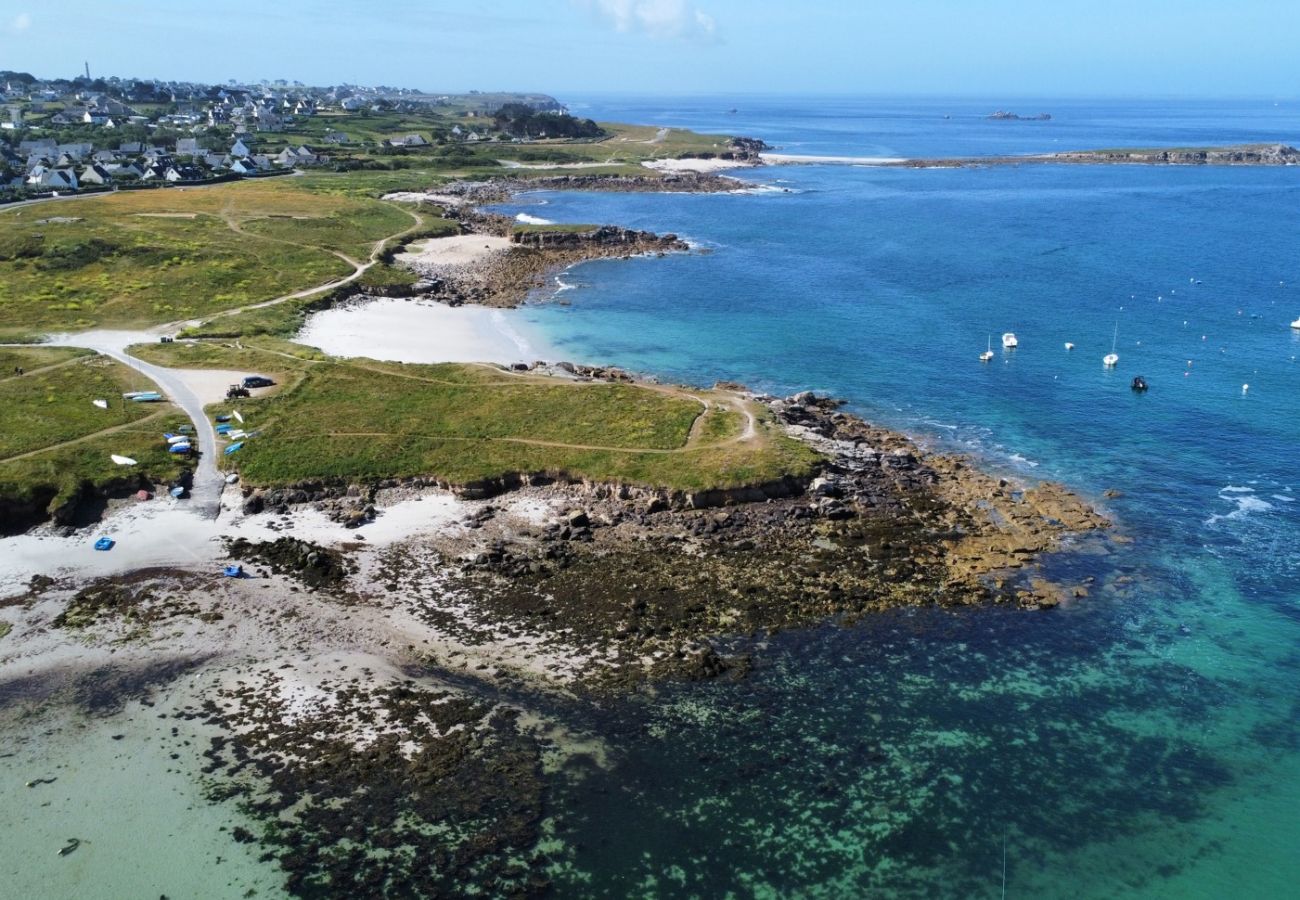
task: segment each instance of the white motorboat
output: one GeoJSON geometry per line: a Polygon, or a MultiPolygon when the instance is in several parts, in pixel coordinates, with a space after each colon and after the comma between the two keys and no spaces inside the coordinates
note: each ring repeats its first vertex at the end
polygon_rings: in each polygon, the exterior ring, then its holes
{"type": "Polygon", "coordinates": [[[1063,347],[1068,351],[1072,351],[1075,347],[1075,343],[1066,341],[1063,347]]]}
{"type": "Polygon", "coordinates": [[[1002,345],[1004,349],[1015,349],[1018,345],[1018,340],[1015,334],[1011,332],[1007,332],[1002,335],[1002,345]]]}
{"type": "Polygon", "coordinates": [[[1300,318],[1299,318],[1290,323],[1290,328],[1300,330],[1300,318]]]}
{"type": "Polygon", "coordinates": [[[991,348],[991,334],[988,340],[988,345],[986,351],[980,354],[979,361],[986,363],[992,360],[994,356],[994,354],[991,348]]]}
{"type": "Polygon", "coordinates": [[[1117,341],[1117,324],[1116,322],[1112,345],[1112,351],[1103,358],[1103,365],[1108,368],[1116,366],[1119,360],[1119,356],[1116,351],[1117,341]]]}

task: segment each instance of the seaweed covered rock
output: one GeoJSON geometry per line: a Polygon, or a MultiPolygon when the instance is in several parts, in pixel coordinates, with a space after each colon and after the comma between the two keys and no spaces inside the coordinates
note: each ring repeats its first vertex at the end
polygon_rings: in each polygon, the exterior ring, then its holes
{"type": "Polygon", "coordinates": [[[346,579],[350,570],[344,556],[338,551],[292,537],[283,537],[274,541],[264,542],[253,542],[241,537],[227,542],[227,551],[232,559],[266,565],[273,574],[289,575],[311,588],[331,588],[340,586],[346,579]]]}

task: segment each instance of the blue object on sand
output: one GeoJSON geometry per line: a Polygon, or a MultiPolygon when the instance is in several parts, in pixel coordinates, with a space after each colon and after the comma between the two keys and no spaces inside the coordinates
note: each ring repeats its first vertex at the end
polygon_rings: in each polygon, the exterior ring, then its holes
{"type": "Polygon", "coordinates": [[[106,536],[102,536],[94,543],[94,549],[98,551],[110,551],[115,544],[114,540],[106,536]]]}
{"type": "Polygon", "coordinates": [[[178,485],[171,488],[169,492],[172,497],[179,499],[183,497],[186,491],[185,487],[181,485],[178,485]]]}
{"type": "Polygon", "coordinates": [[[242,565],[228,565],[224,567],[224,575],[227,577],[242,577],[244,573],[243,572],[242,565]]]}
{"type": "Polygon", "coordinates": [[[241,441],[229,445],[223,451],[225,455],[230,455],[240,450],[243,446],[243,442],[241,441]]]}

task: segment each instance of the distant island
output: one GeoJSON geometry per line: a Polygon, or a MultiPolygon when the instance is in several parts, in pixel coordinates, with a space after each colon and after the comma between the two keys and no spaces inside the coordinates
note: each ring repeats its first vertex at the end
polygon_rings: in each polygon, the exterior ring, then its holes
{"type": "Polygon", "coordinates": [[[985,117],[991,120],[1012,121],[1048,121],[1052,119],[1051,113],[1041,113],[1036,115],[1024,116],[1008,111],[1003,110],[999,110],[985,117]]]}

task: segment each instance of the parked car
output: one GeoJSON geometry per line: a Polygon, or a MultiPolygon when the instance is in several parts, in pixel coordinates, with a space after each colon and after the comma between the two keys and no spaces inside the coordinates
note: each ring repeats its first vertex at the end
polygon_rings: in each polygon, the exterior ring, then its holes
{"type": "Polygon", "coordinates": [[[246,376],[243,380],[243,386],[246,388],[258,388],[271,386],[275,384],[273,380],[264,376],[256,375],[246,376]]]}

